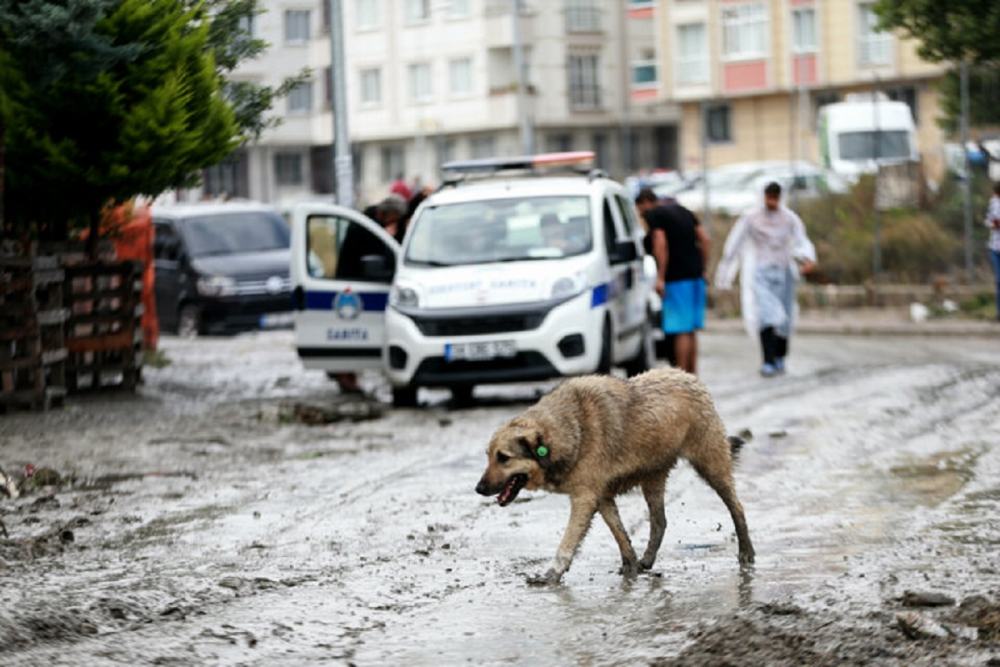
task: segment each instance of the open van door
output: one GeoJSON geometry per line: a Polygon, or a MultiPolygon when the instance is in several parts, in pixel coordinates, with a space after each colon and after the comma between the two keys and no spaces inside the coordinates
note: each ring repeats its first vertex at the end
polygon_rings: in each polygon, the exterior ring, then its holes
{"type": "Polygon", "coordinates": [[[369,368],[380,369],[383,344],[385,339],[385,311],[399,253],[399,244],[376,222],[352,209],[334,205],[307,203],[296,206],[292,212],[292,244],[291,273],[296,344],[298,354],[304,367],[336,372],[353,372],[369,368]]]}

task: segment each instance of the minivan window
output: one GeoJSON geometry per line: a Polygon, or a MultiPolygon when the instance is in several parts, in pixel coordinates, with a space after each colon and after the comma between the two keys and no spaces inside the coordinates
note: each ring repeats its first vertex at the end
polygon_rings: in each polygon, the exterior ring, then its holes
{"type": "MultiPolygon", "coordinates": [[[[875,131],[860,131],[843,133],[839,137],[840,158],[844,160],[862,160],[875,159],[875,131]]],[[[909,133],[904,130],[883,130],[878,132],[878,158],[906,158],[910,157],[909,133]]]]}
{"type": "Polygon", "coordinates": [[[404,261],[409,265],[446,266],[524,260],[551,259],[584,254],[591,251],[593,245],[588,196],[582,195],[510,198],[459,203],[428,207],[411,224],[404,261]]]}
{"type": "Polygon", "coordinates": [[[278,214],[251,212],[216,213],[187,219],[184,228],[184,233],[191,256],[196,257],[286,249],[290,247],[290,231],[288,226],[278,214]]]}

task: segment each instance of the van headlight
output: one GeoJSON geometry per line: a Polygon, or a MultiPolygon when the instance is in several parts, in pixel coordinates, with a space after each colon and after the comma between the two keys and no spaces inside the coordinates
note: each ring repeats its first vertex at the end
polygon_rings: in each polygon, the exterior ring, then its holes
{"type": "Polygon", "coordinates": [[[553,284],[551,294],[551,299],[565,298],[575,296],[583,291],[583,282],[580,278],[567,277],[563,277],[556,280],[553,284]]]}
{"type": "Polygon", "coordinates": [[[223,275],[201,276],[197,281],[197,291],[201,296],[214,297],[230,296],[236,294],[236,281],[232,277],[223,275]]]}
{"type": "Polygon", "coordinates": [[[415,289],[403,286],[393,286],[390,295],[390,304],[398,308],[411,309],[419,308],[419,298],[415,289]]]}

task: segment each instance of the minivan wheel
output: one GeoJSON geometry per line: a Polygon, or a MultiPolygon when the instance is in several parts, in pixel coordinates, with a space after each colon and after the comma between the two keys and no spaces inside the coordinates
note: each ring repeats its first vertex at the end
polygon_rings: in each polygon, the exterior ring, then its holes
{"type": "Polygon", "coordinates": [[[397,408],[408,408],[417,407],[417,387],[408,385],[403,387],[392,387],[392,396],[393,406],[397,408]]]}
{"type": "Polygon", "coordinates": [[[191,338],[198,336],[201,332],[202,324],[202,318],[200,309],[196,306],[192,304],[186,304],[181,307],[178,317],[178,335],[182,337],[191,338]]]}
{"type": "Polygon", "coordinates": [[[612,373],[612,345],[611,338],[612,334],[611,329],[610,322],[606,319],[602,330],[601,349],[601,353],[596,373],[607,375],[612,373]]]}

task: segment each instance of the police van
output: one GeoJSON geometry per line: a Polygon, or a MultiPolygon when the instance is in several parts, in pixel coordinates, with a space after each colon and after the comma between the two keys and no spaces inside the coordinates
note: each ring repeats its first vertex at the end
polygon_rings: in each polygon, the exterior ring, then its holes
{"type": "Polygon", "coordinates": [[[291,271],[297,351],[305,367],[343,373],[376,367],[388,375],[396,406],[415,406],[419,387],[447,387],[458,401],[468,400],[475,385],[536,380],[607,371],[618,365],[633,375],[648,369],[655,360],[650,313],[656,273],[644,261],[641,224],[624,188],[600,172],[588,170],[593,153],[561,153],[515,158],[446,163],[447,181],[418,207],[400,246],[378,223],[355,211],[332,205],[308,204],[294,208],[291,271]]]}

